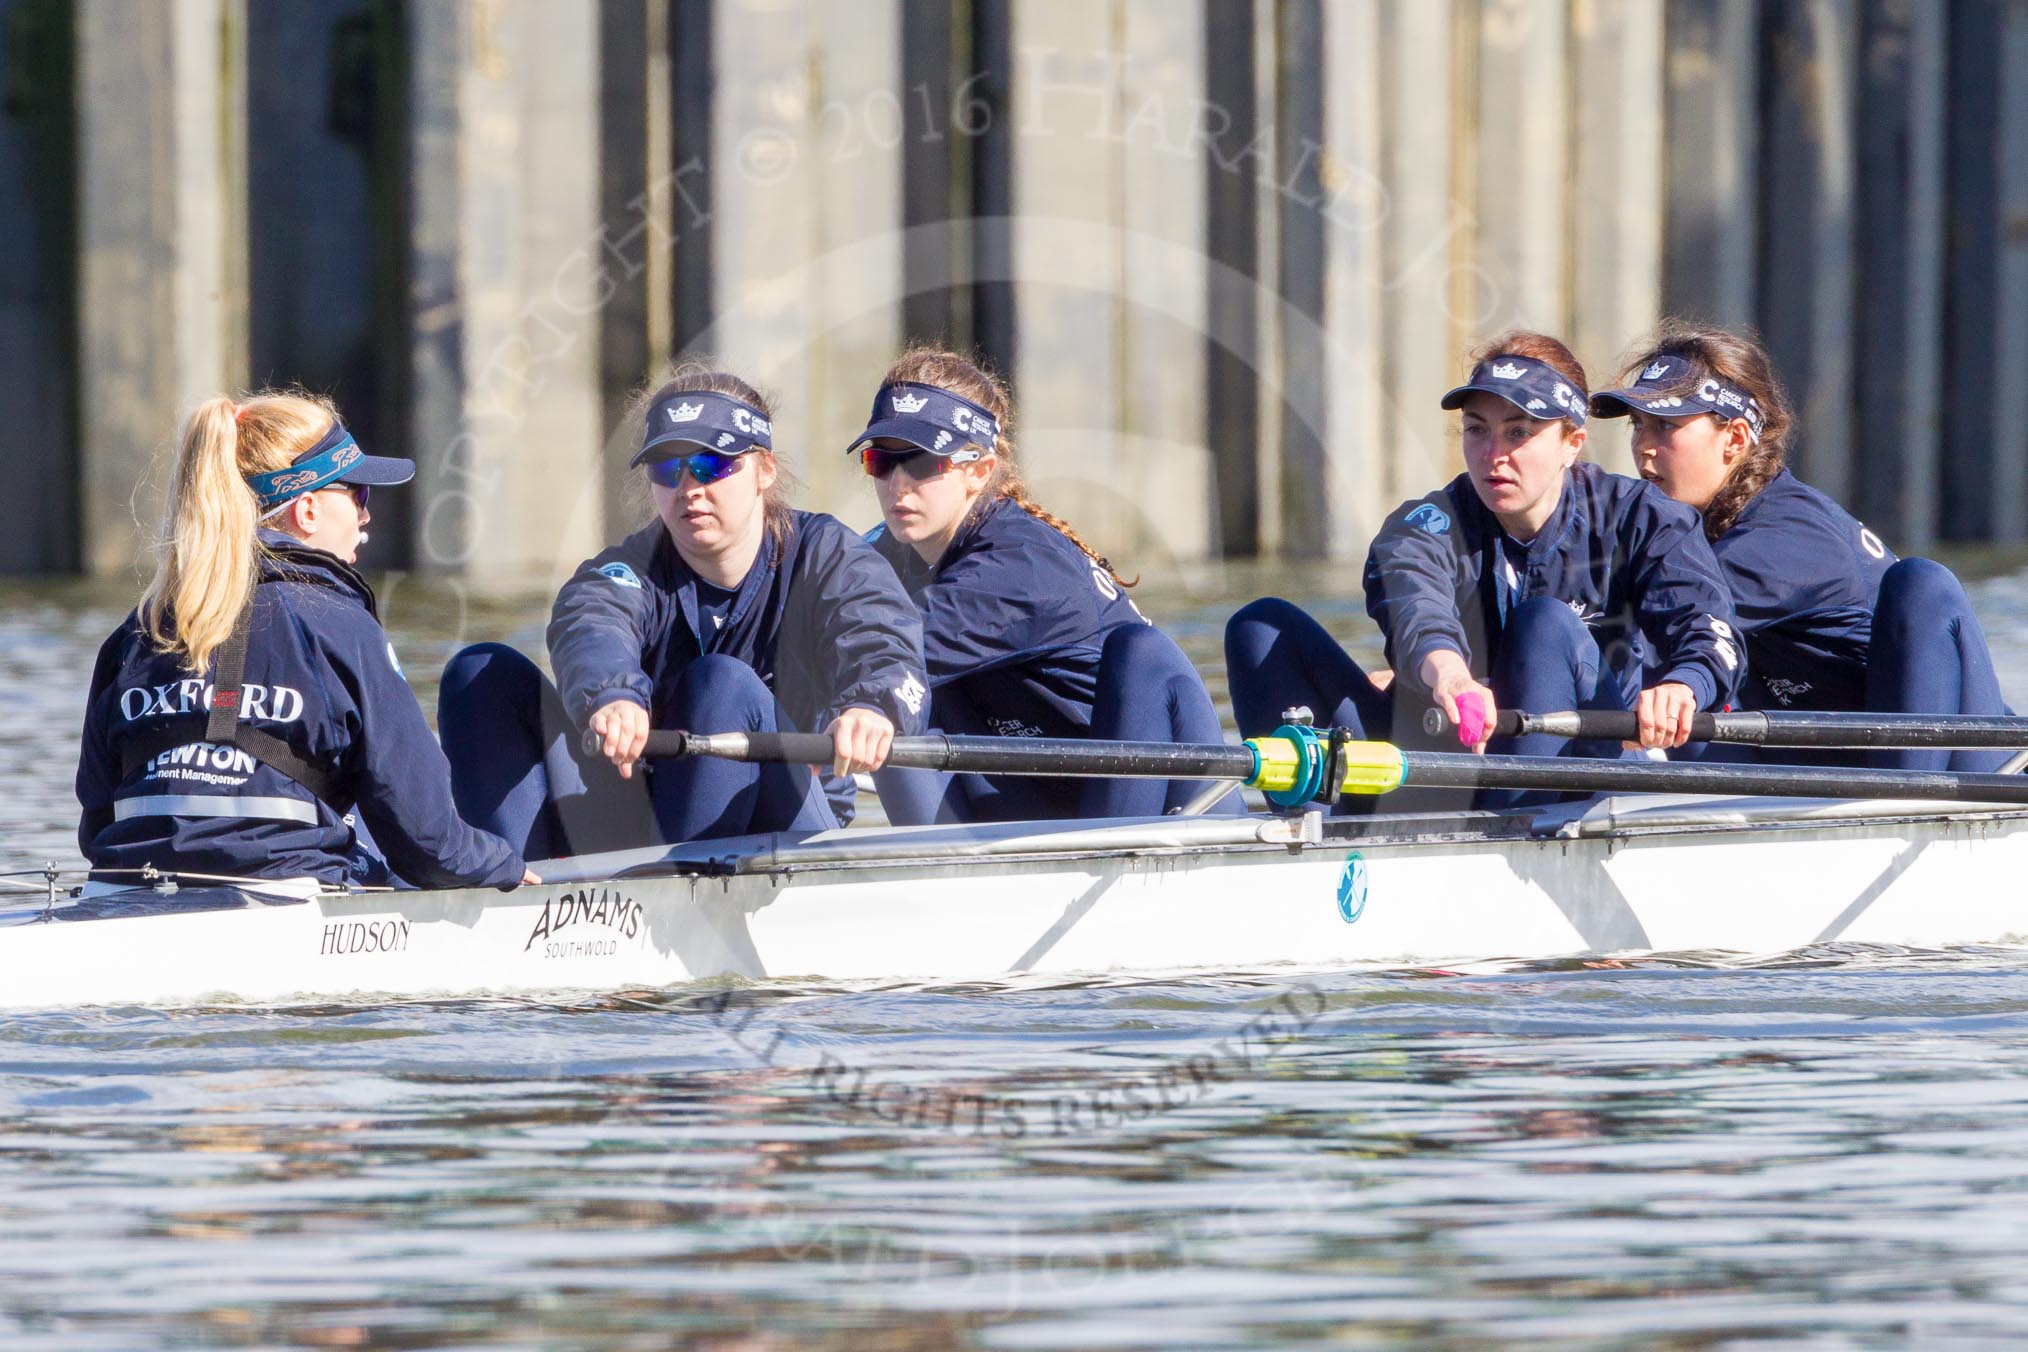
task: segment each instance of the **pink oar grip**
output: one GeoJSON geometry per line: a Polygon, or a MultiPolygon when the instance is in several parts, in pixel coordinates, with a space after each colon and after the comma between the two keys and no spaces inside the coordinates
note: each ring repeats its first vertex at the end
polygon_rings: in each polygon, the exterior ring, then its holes
{"type": "Polygon", "coordinates": [[[1476,747],[1484,738],[1488,722],[1484,699],[1476,693],[1459,696],[1456,702],[1459,717],[1457,727],[1459,742],[1466,747],[1476,747]]]}

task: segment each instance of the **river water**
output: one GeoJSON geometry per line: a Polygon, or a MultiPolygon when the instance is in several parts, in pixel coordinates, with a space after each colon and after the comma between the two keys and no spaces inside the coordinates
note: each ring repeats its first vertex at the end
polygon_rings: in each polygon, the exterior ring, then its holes
{"type": "MultiPolygon", "coordinates": [[[[272,1009],[99,1009],[0,1015],[0,1346],[67,1349],[134,1346],[884,1348],[1297,1347],[1407,1341],[1430,1346],[1990,1345],[2028,1338],[2028,957],[2014,950],[1899,951],[1841,946],[1760,959],[1698,953],[1627,963],[1498,964],[1462,971],[1266,971],[961,985],[687,987],[554,1004],[508,999],[272,1009]]],[[[95,648],[131,598],[82,583],[8,588],[0,615],[0,871],[73,862],[75,730],[95,648]]],[[[1221,616],[1262,585],[1315,599],[1334,630],[1358,642],[1365,623],[1344,576],[1227,574],[1143,600],[1214,674],[1221,616]]],[[[420,687],[461,639],[499,636],[539,651],[542,602],[475,607],[410,583],[387,589],[390,628],[420,687]]],[[[1974,588],[2017,707],[2028,706],[2028,574],[2001,574],[1974,588]]]]}

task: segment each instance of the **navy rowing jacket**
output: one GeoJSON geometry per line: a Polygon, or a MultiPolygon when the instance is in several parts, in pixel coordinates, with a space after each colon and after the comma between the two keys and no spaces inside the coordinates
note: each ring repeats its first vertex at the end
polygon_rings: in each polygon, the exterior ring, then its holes
{"type": "Polygon", "coordinates": [[[1460,653],[1483,682],[1499,653],[1507,613],[1518,601],[1544,596],[1563,601],[1582,617],[1624,693],[1672,680],[1692,689],[1701,708],[1722,707],[1734,697],[1743,674],[1731,596],[1695,512],[1644,481],[1610,473],[1586,461],[1568,470],[1557,509],[1534,540],[1524,547],[1507,535],[1464,474],[1426,498],[1404,504],[1389,517],[1371,546],[1363,577],[1368,611],[1385,636],[1388,661],[1400,678],[1419,684],[1419,664],[1432,651],[1444,647],[1460,653]]]}
{"type": "MultiPolygon", "coordinates": [[[[338,557],[265,529],[260,538],[269,551],[256,588],[242,684],[242,721],[278,737],[311,763],[335,770],[342,795],[354,803],[388,862],[402,878],[422,886],[516,886],[524,863],[506,841],[463,823],[453,804],[448,765],[400,668],[365,581],[338,557]]],[[[313,877],[338,886],[351,874],[355,834],[338,811],[287,776],[236,747],[203,743],[212,683],[181,668],[179,655],[159,652],[131,613],[99,651],[88,698],[76,787],[81,807],[79,847],[96,870],[155,869],[263,878],[313,877]],[[172,720],[189,726],[190,740],[123,775],[124,752],[172,720]]]]}
{"type": "Polygon", "coordinates": [[[929,682],[933,691],[952,691],[956,706],[977,714],[984,727],[955,726],[932,710],[933,719],[944,731],[989,732],[1004,736],[1073,737],[1089,733],[1099,660],[1105,639],[1117,626],[1147,622],[1109,573],[1067,537],[1006,497],[986,503],[958,532],[936,565],[925,564],[914,549],[878,526],[868,537],[894,570],[921,611],[929,682]]]}
{"type": "Polygon", "coordinates": [[[1870,646],[1872,619],[1883,577],[1896,558],[1872,532],[1826,495],[1806,485],[1783,468],[1748,504],[1712,548],[1733,593],[1749,659],[1750,674],[1742,706],[1754,709],[1858,710],[1866,708],[1866,667],[1870,646]]]}
{"type": "MultiPolygon", "coordinates": [[[[723,653],[751,666],[774,695],[789,723],[799,730],[820,731],[848,707],[866,707],[883,713],[903,736],[921,731],[925,696],[920,619],[889,568],[857,535],[829,515],[794,511],[787,541],[778,547],[771,532],[721,617],[714,619],[700,610],[699,577],[682,559],[659,520],[582,564],[557,597],[546,636],[551,662],[566,709],[578,727],[617,697],[648,708],[655,727],[667,726],[665,705],[683,671],[703,653],[723,653]]],[[[826,780],[827,790],[842,819],[850,819],[851,786],[826,780]]]]}

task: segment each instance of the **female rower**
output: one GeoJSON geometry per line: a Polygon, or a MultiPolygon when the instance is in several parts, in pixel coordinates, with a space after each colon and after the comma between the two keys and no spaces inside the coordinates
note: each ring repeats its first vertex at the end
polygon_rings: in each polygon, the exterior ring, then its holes
{"type": "MultiPolygon", "coordinates": [[[[1382,631],[1393,676],[1384,695],[1313,619],[1283,600],[1268,599],[1245,606],[1227,626],[1226,647],[1236,713],[1244,736],[1271,731],[1284,707],[1307,706],[1324,722],[1413,742],[1422,709],[1433,703],[1463,728],[1490,724],[1500,703],[1533,711],[1578,708],[1636,709],[1642,747],[1673,747],[1686,741],[1693,712],[1725,705],[1741,676],[1729,596],[1694,515],[1650,486],[1579,460],[1586,438],[1586,384],[1582,367],[1561,341],[1516,330],[1480,348],[1469,381],[1443,396],[1442,408],[1461,410],[1466,471],[1444,488],[1394,511],[1373,543],[1363,575],[1368,611],[1382,631]]],[[[1498,742],[1492,749],[1511,754],[1616,754],[1616,748],[1532,736],[1498,742]]]]}
{"type": "Polygon", "coordinates": [[[556,684],[512,647],[483,643],[455,655],[444,674],[439,719],[461,809],[537,857],[772,831],[828,829],[851,819],[853,773],[882,765],[895,732],[919,729],[924,700],[919,618],[888,567],[850,530],[828,515],[791,510],[782,500],[783,474],[774,451],[771,407],[748,382],[703,363],[689,361],[639,403],[642,444],[631,465],[645,467],[658,520],[580,566],[557,596],[547,638],[556,684]],[[824,729],[834,742],[836,779],[822,782],[803,768],[696,759],[653,760],[636,776],[651,727],[713,732],[824,729]],[[579,741],[585,728],[598,735],[595,751],[579,741]]]}
{"type": "MultiPolygon", "coordinates": [[[[1704,531],[1734,595],[1750,665],[1742,699],[1745,708],[1987,714],[2006,712],[1985,639],[1961,584],[1948,569],[1927,559],[1898,560],[1876,535],[1824,494],[1800,482],[1783,463],[1793,418],[1787,397],[1762,346],[1720,327],[1666,320],[1621,373],[1622,387],[1592,397],[1594,415],[1631,418],[1633,455],[1642,475],[1702,514],[1704,531]]],[[[1875,764],[1912,769],[1993,770],[2007,753],[1910,749],[1874,753],[1875,764]]]]}
{"type": "Polygon", "coordinates": [[[356,873],[355,809],[399,877],[426,886],[488,885],[505,888],[536,880],[507,841],[468,826],[455,811],[448,770],[377,618],[372,591],[352,566],[366,535],[371,487],[405,483],[415,472],[410,460],[363,455],[326,400],[271,392],[237,405],[222,396],[202,403],[182,428],[164,520],[162,560],[138,607],[101,647],[91,683],[77,781],[81,851],[108,882],[129,881],[140,869],[341,885],[356,873]]]}
{"type": "MultiPolygon", "coordinates": [[[[998,381],[956,352],[925,348],[907,351],[883,377],[866,430],[853,445],[875,485],[885,523],[871,536],[922,612],[933,728],[949,733],[1199,742],[1223,740],[1216,713],[1200,677],[1172,640],[1146,621],[1126,595],[1129,584],[1067,525],[1030,500],[1014,461],[1009,396],[998,381]]],[[[1204,786],[1192,781],[1039,779],[889,769],[877,777],[884,807],[897,824],[1159,815],[1189,803],[1204,786]]],[[[1221,806],[1241,809],[1235,793],[1221,806]]]]}

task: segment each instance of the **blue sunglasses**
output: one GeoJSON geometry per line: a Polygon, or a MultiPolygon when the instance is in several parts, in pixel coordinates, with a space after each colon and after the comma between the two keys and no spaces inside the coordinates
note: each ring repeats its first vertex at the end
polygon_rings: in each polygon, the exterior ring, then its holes
{"type": "Polygon", "coordinates": [[[362,511],[366,510],[370,499],[370,485],[356,484],[337,481],[322,486],[319,491],[343,491],[353,498],[358,509],[362,511]]]}
{"type": "Polygon", "coordinates": [[[714,483],[737,472],[747,451],[743,451],[727,454],[714,451],[702,451],[686,456],[679,456],[650,463],[647,467],[648,476],[656,484],[670,488],[678,487],[685,469],[698,484],[714,483]]]}

